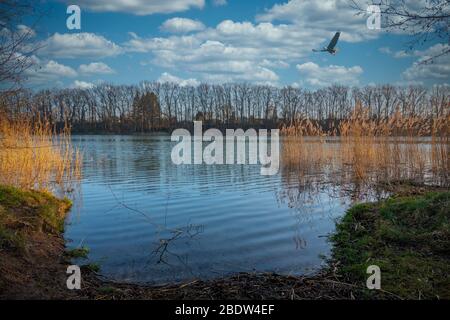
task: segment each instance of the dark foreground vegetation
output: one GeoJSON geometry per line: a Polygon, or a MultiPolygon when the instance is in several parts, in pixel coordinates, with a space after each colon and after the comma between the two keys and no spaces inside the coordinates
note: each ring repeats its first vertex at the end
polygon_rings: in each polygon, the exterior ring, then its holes
{"type": "Polygon", "coordinates": [[[89,253],[85,248],[67,251],[62,236],[65,214],[70,207],[69,200],[59,200],[47,193],[32,191],[22,191],[15,188],[1,186],[0,191],[0,298],[67,299],[404,299],[450,299],[450,228],[450,191],[436,188],[432,193],[428,188],[400,187],[402,194],[377,203],[357,205],[350,209],[337,227],[337,232],[330,238],[334,245],[333,254],[329,261],[329,266],[314,276],[286,276],[274,274],[246,273],[209,281],[196,280],[185,283],[154,287],[107,281],[96,274],[99,266],[87,265],[82,267],[82,290],[69,291],[66,287],[66,269],[73,257],[81,258],[89,253]],[[366,267],[373,264],[379,265],[381,269],[381,290],[369,290],[365,288],[367,276],[366,267]]]}
{"type": "Polygon", "coordinates": [[[60,200],[49,194],[44,192],[24,191],[11,187],[0,186],[0,298],[42,298],[54,296],[54,292],[62,285],[65,276],[61,259],[64,252],[65,246],[62,234],[66,213],[71,206],[70,200],[60,200]]]}
{"type": "MultiPolygon", "coordinates": [[[[333,263],[338,263],[338,273],[342,281],[349,283],[364,283],[368,277],[366,270],[369,265],[378,265],[381,270],[381,289],[398,297],[410,299],[450,299],[450,192],[429,192],[419,196],[404,196],[394,197],[378,203],[367,203],[356,205],[349,210],[337,228],[337,232],[331,239],[334,245],[333,254],[333,263]]],[[[375,296],[372,292],[365,292],[368,298],[375,296]]]]}

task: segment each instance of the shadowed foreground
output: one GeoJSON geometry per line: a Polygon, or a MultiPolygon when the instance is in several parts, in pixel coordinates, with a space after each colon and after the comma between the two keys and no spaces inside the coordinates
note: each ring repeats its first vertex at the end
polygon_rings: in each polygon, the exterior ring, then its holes
{"type": "Polygon", "coordinates": [[[82,289],[71,291],[66,288],[66,269],[72,257],[79,257],[88,253],[82,249],[66,251],[62,236],[65,214],[71,206],[69,200],[58,200],[49,194],[0,186],[0,298],[5,299],[230,299],[353,299],[448,298],[450,268],[448,251],[449,245],[449,192],[437,192],[390,199],[376,204],[358,205],[348,211],[332,239],[335,245],[332,258],[327,269],[314,276],[297,277],[265,273],[241,273],[229,277],[207,281],[195,280],[190,282],[156,287],[112,282],[103,279],[95,273],[96,266],[88,265],[82,267],[82,289]],[[378,263],[382,270],[382,291],[371,291],[365,289],[365,266],[378,263]]]}

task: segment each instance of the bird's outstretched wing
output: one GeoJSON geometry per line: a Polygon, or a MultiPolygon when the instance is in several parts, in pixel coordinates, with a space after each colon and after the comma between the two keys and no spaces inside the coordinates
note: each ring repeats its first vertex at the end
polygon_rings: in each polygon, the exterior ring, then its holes
{"type": "Polygon", "coordinates": [[[336,45],[338,41],[340,34],[340,32],[336,32],[336,33],[333,38],[330,42],[327,48],[327,49],[332,50],[336,45]]]}

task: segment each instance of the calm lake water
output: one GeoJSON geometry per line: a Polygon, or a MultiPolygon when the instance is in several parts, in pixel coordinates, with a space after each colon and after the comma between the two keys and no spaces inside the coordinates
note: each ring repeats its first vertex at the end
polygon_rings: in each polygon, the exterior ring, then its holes
{"type": "Polygon", "coordinates": [[[163,283],[187,280],[193,278],[213,278],[237,272],[270,271],[286,274],[303,274],[315,272],[323,263],[323,256],[329,255],[330,247],[325,236],[334,231],[336,218],[341,217],[351,203],[351,199],[338,190],[334,193],[326,185],[312,193],[299,187],[295,179],[288,179],[289,172],[272,176],[261,176],[259,165],[173,165],[171,159],[171,149],[175,143],[170,141],[170,136],[96,136],[80,135],[73,137],[74,145],[80,148],[84,154],[83,177],[80,193],[68,220],[65,236],[69,243],[69,247],[87,246],[90,250],[88,262],[95,262],[100,265],[102,274],[115,280],[135,282],[163,283]]]}

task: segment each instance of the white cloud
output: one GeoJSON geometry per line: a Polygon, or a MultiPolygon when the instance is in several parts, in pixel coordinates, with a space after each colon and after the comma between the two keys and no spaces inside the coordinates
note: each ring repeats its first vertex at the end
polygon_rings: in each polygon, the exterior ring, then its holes
{"type": "Polygon", "coordinates": [[[50,74],[62,77],[73,77],[77,75],[76,71],[70,67],[58,63],[55,61],[51,60],[45,64],[39,71],[40,74],[45,73],[50,75],[50,74]]]}
{"type": "Polygon", "coordinates": [[[72,84],[71,86],[72,88],[87,89],[94,87],[94,84],[90,82],[81,81],[77,80],[75,80],[72,84]]]}
{"type": "Polygon", "coordinates": [[[261,62],[261,66],[267,67],[270,68],[283,68],[281,69],[289,68],[290,64],[282,60],[269,60],[265,59],[261,62]]]}
{"type": "Polygon", "coordinates": [[[87,64],[83,64],[79,66],[79,72],[83,74],[112,74],[116,72],[106,64],[102,62],[92,62],[94,63],[87,64]]]}
{"type": "Polygon", "coordinates": [[[311,54],[311,48],[319,44],[321,40],[316,35],[295,27],[294,25],[274,25],[270,23],[263,23],[255,24],[248,22],[234,22],[230,20],[224,20],[214,28],[209,28],[193,34],[167,37],[143,38],[133,35],[125,45],[126,50],[133,52],[149,52],[152,56],[151,63],[163,67],[199,73],[198,78],[203,80],[222,79],[229,81],[277,81],[278,77],[271,69],[289,67],[289,63],[311,54]]]}
{"type": "Polygon", "coordinates": [[[203,23],[197,20],[194,20],[186,18],[181,18],[177,17],[165,21],[161,26],[160,29],[167,32],[176,33],[186,33],[194,31],[199,31],[205,29],[205,27],[203,23]]]}
{"type": "Polygon", "coordinates": [[[316,35],[298,29],[294,26],[290,25],[274,25],[270,23],[261,23],[255,25],[249,22],[234,22],[230,20],[225,20],[218,24],[216,28],[210,28],[190,35],[150,38],[146,38],[132,37],[126,44],[128,50],[138,52],[152,52],[158,56],[160,52],[162,57],[169,53],[169,58],[172,53],[183,57],[199,52],[215,54],[221,54],[232,55],[240,59],[243,57],[257,57],[262,59],[295,59],[309,54],[314,45],[320,43],[321,39],[317,39],[316,35]]]}
{"type": "Polygon", "coordinates": [[[217,56],[225,54],[227,58],[245,59],[257,57],[257,58],[270,60],[274,59],[279,60],[295,59],[310,54],[312,48],[322,41],[317,38],[317,34],[311,34],[292,25],[275,25],[268,23],[253,24],[249,22],[234,22],[230,20],[225,20],[218,24],[216,28],[210,28],[190,35],[149,38],[132,37],[126,44],[127,50],[138,52],[151,52],[163,60],[168,60],[178,57],[189,59],[191,55],[202,54],[212,54],[217,56]]]}
{"type": "Polygon", "coordinates": [[[408,51],[402,50],[396,51],[392,51],[391,48],[387,47],[382,47],[378,49],[378,51],[384,54],[389,55],[393,57],[398,59],[403,58],[414,56],[416,56],[420,53],[417,50],[413,51],[408,51]]]}
{"type": "MultiPolygon", "coordinates": [[[[124,45],[125,49],[132,52],[148,52],[151,57],[147,60],[155,65],[160,66],[173,70],[182,70],[193,74],[202,81],[261,81],[278,82],[279,78],[274,69],[286,68],[311,55],[311,49],[326,45],[337,30],[341,30],[341,41],[363,41],[379,37],[379,32],[367,29],[365,18],[360,16],[355,16],[355,12],[349,4],[348,0],[326,0],[322,1],[304,0],[292,0],[283,4],[275,5],[257,17],[257,24],[247,21],[237,22],[230,20],[224,20],[214,27],[208,27],[192,33],[165,37],[141,38],[134,33],[124,45]]],[[[174,32],[183,28],[173,27],[174,32]]]]}
{"type": "Polygon", "coordinates": [[[171,73],[164,72],[158,79],[158,81],[163,83],[166,82],[170,82],[175,83],[181,86],[197,86],[200,84],[198,80],[193,78],[185,79],[180,78],[176,76],[169,74],[171,73]]]}
{"type": "MultiPolygon", "coordinates": [[[[308,29],[312,26],[318,31],[321,30],[330,32],[335,31],[342,31],[341,38],[345,41],[355,42],[375,38],[389,30],[383,29],[387,18],[386,14],[381,16],[381,30],[369,30],[366,25],[368,15],[364,11],[368,4],[373,1],[362,0],[287,0],[287,2],[275,5],[264,12],[264,13],[257,16],[257,21],[280,21],[293,23],[300,27],[308,29]],[[362,12],[356,8],[361,8],[362,12]]],[[[391,4],[400,9],[400,13],[406,12],[419,15],[423,12],[423,7],[436,7],[434,1],[426,0],[416,0],[400,1],[374,1],[380,3],[381,10],[388,10],[387,4],[391,4]]],[[[397,34],[416,34],[426,31],[425,22],[418,24],[416,19],[409,19],[400,14],[398,15],[389,17],[391,24],[405,22],[406,29],[397,26],[388,31],[397,34]]],[[[448,9],[443,5],[441,15],[448,14],[448,9]]]]}
{"type": "Polygon", "coordinates": [[[122,53],[122,48],[113,42],[99,35],[92,33],[70,33],[62,34],[56,33],[42,43],[42,49],[40,49],[38,53],[49,57],[66,58],[86,58],[90,57],[97,58],[111,56],[115,56],[122,53]]]}
{"type": "Polygon", "coordinates": [[[380,52],[384,54],[391,55],[392,53],[392,52],[391,48],[387,47],[381,47],[377,50],[380,52]]]}
{"type": "MultiPolygon", "coordinates": [[[[94,11],[105,12],[124,12],[136,15],[148,15],[158,13],[171,13],[185,11],[194,8],[200,9],[204,7],[205,1],[203,0],[80,0],[76,2],[82,9],[86,8],[94,11]]],[[[72,4],[73,0],[64,0],[67,4],[72,4]]]]}
{"type": "Polygon", "coordinates": [[[77,76],[77,72],[72,68],[59,63],[53,60],[51,60],[44,62],[37,58],[36,56],[31,57],[35,65],[25,71],[25,75],[31,83],[42,83],[63,78],[69,78],[77,76]]]}
{"type": "MultiPolygon", "coordinates": [[[[15,30],[11,30],[5,27],[1,27],[0,32],[0,37],[1,37],[5,38],[1,40],[9,42],[13,39],[10,38],[23,37],[27,39],[30,39],[36,36],[36,32],[31,28],[25,25],[21,24],[20,24],[15,27],[15,30]]],[[[0,25],[2,25],[2,21],[0,21],[0,25]]],[[[2,44],[5,45],[7,44],[2,44]]]]}
{"type": "Polygon", "coordinates": [[[419,57],[413,64],[402,73],[402,79],[408,82],[415,81],[413,82],[441,83],[439,84],[449,83],[450,75],[450,53],[441,56],[437,56],[450,48],[448,44],[443,44],[439,43],[434,45],[423,51],[415,51],[414,55],[419,57]],[[432,61],[428,60],[434,57],[432,61]]]}
{"type": "MultiPolygon", "coordinates": [[[[257,16],[257,21],[270,22],[276,21],[289,22],[295,24],[298,28],[302,28],[308,30],[314,28],[317,34],[332,33],[336,31],[342,31],[341,40],[355,42],[375,38],[379,36],[379,31],[375,30],[369,30],[366,25],[366,17],[360,15],[356,15],[356,10],[352,8],[350,0],[324,0],[320,1],[312,0],[291,0],[282,4],[276,4],[264,13],[257,16]]],[[[356,3],[361,3],[361,0],[356,0],[356,3]]]]}
{"type": "Polygon", "coordinates": [[[450,48],[450,44],[439,43],[434,45],[423,51],[416,50],[414,55],[421,56],[423,60],[425,60],[443,53],[443,52],[449,50],[450,48]]]}
{"type": "Polygon", "coordinates": [[[227,5],[227,0],[213,0],[213,5],[218,6],[222,6],[227,5]]]}
{"type": "Polygon", "coordinates": [[[31,28],[25,25],[20,24],[18,25],[17,26],[17,33],[18,31],[19,35],[23,35],[27,37],[32,37],[36,36],[36,32],[31,28]]]}
{"type": "MultiPolygon", "coordinates": [[[[342,31],[340,41],[354,42],[365,41],[379,37],[383,32],[367,29],[365,17],[356,15],[348,0],[326,0],[322,1],[304,0],[292,0],[272,6],[256,18],[257,22],[224,20],[213,27],[206,27],[188,34],[174,35],[163,37],[142,38],[133,33],[123,47],[128,51],[133,52],[149,53],[148,62],[167,69],[173,73],[181,70],[190,74],[201,81],[245,81],[277,83],[280,79],[275,71],[298,63],[311,55],[311,49],[321,47],[327,44],[337,30],[342,31]]],[[[316,86],[336,82],[352,85],[357,84],[360,75],[363,71],[360,66],[348,67],[330,65],[326,67],[311,63],[301,65],[299,70],[306,76],[303,82],[316,86]],[[308,68],[316,68],[318,73],[310,72],[308,68]]],[[[389,47],[379,48],[379,51],[399,58],[405,55],[400,52],[394,52],[389,47]]],[[[171,32],[175,32],[183,28],[173,27],[171,32]]],[[[170,29],[168,19],[166,27],[170,29]]]]}
{"type": "Polygon", "coordinates": [[[399,50],[401,51],[397,51],[393,53],[393,57],[397,59],[410,57],[416,54],[413,52],[407,52],[403,50],[399,50]]]}
{"type": "Polygon", "coordinates": [[[134,32],[130,32],[132,31],[128,32],[128,36],[129,35],[133,38],[138,38],[137,34],[134,32]]]}
{"type": "Polygon", "coordinates": [[[193,71],[203,73],[204,78],[211,81],[220,82],[242,81],[275,82],[280,79],[276,73],[269,69],[255,64],[250,61],[212,61],[210,62],[206,62],[202,64],[194,64],[189,68],[193,71]]]}
{"type": "Polygon", "coordinates": [[[347,67],[343,66],[331,65],[322,67],[312,62],[309,62],[295,66],[301,75],[305,76],[305,82],[311,86],[316,87],[328,86],[337,83],[351,86],[359,84],[359,76],[363,73],[363,69],[359,66],[347,67]]]}

